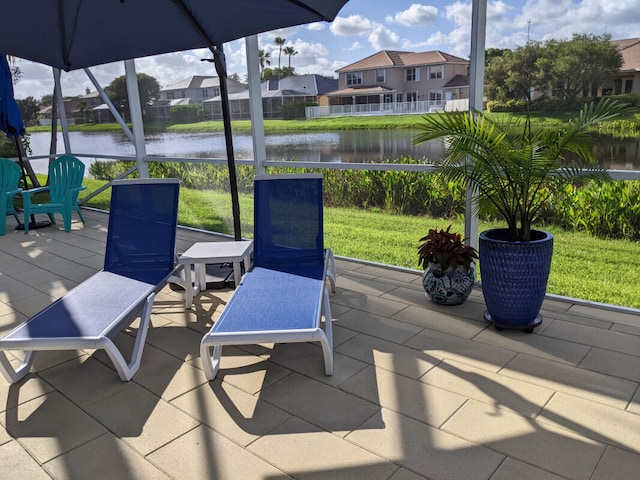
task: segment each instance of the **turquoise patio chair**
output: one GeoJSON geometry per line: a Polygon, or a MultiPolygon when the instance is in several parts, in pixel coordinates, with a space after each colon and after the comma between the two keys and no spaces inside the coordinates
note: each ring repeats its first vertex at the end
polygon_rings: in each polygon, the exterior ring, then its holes
{"type": "Polygon", "coordinates": [[[65,231],[71,231],[72,211],[77,212],[84,225],[85,221],[78,205],[78,193],[87,188],[82,185],[86,165],[74,156],[65,155],[57,158],[50,163],[48,173],[49,182],[48,186],[22,191],[24,220],[24,233],[28,235],[29,225],[29,218],[32,214],[47,213],[51,221],[55,224],[55,213],[60,213],[63,218],[65,231]],[[49,191],[49,203],[32,203],[32,194],[49,191]]]}
{"type": "MultiPolygon", "coordinates": [[[[5,212],[5,215],[13,215],[20,224],[20,222],[13,204],[14,196],[21,192],[19,185],[21,170],[17,163],[6,158],[0,158],[0,211],[5,212]]],[[[0,236],[5,235],[6,231],[6,219],[0,222],[0,236]]]]}

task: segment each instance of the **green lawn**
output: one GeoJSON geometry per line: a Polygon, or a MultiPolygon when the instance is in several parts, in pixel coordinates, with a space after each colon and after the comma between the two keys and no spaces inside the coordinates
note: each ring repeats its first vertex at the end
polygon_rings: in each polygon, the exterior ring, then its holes
{"type": "MultiPolygon", "coordinates": [[[[281,133],[313,131],[330,131],[364,129],[413,129],[420,121],[423,115],[403,115],[336,117],[312,119],[298,119],[294,120],[268,119],[264,120],[264,128],[266,133],[281,133]]],[[[168,132],[224,132],[222,121],[204,121],[190,124],[176,124],[165,127],[168,132]]],[[[563,124],[578,112],[533,112],[532,116],[539,124],[547,126],[555,126],[563,124]]],[[[118,131],[122,128],[116,123],[107,123],[103,124],[85,124],[68,126],[70,131],[94,132],[118,131]]],[[[233,120],[232,125],[232,130],[238,132],[251,132],[251,120],[233,120]]],[[[525,113],[492,113],[498,118],[507,116],[524,117],[525,113]]],[[[44,126],[28,127],[28,132],[49,131],[50,127],[44,126]]],[[[149,124],[145,126],[145,131],[163,130],[165,126],[149,124]]],[[[640,116],[629,115],[627,119],[636,124],[640,123],[640,116]]]]}
{"type": "MultiPolygon", "coordinates": [[[[640,243],[621,240],[607,240],[595,238],[583,233],[552,230],[555,236],[554,255],[548,289],[548,293],[629,307],[640,308],[640,297],[637,292],[640,285],[640,243]]],[[[365,211],[357,209],[325,208],[325,244],[333,249],[336,255],[417,269],[417,249],[420,238],[426,234],[429,228],[445,228],[451,223],[454,231],[463,232],[463,221],[392,215],[379,211],[365,211]]],[[[182,188],[179,212],[179,224],[232,234],[230,194],[225,192],[198,191],[182,188]]],[[[251,238],[253,227],[253,205],[251,195],[240,195],[240,202],[243,236],[251,238]]],[[[88,205],[107,209],[110,194],[109,189],[88,205]]],[[[87,180],[90,192],[103,182],[87,180]]],[[[479,227],[480,231],[500,225],[481,223],[479,227]]]]}

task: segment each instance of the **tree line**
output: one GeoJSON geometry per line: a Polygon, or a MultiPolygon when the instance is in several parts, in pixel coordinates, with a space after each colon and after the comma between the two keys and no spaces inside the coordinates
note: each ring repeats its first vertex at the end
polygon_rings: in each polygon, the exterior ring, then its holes
{"type": "MultiPolygon", "coordinates": [[[[622,65],[622,56],[611,40],[608,34],[598,36],[583,34],[574,34],[570,40],[558,40],[552,39],[545,42],[530,41],[514,50],[491,48],[486,50],[485,65],[485,93],[488,99],[500,102],[515,100],[529,102],[535,98],[546,95],[568,100],[584,97],[597,96],[597,90],[607,78],[619,71],[622,65]]],[[[605,91],[601,94],[625,93],[605,91]]]]}

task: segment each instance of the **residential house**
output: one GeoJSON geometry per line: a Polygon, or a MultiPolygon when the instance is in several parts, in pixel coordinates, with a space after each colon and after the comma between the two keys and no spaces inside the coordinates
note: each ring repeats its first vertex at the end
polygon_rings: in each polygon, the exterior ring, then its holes
{"type": "Polygon", "coordinates": [[[622,56],[623,63],[621,69],[614,75],[604,83],[599,93],[602,95],[615,95],[632,93],[636,93],[640,94],[640,38],[630,38],[632,39],[614,40],[611,43],[618,48],[622,56]]]}
{"type": "MultiPolygon", "coordinates": [[[[263,118],[281,118],[283,106],[290,103],[317,104],[321,96],[337,88],[338,84],[337,80],[314,74],[287,77],[279,80],[269,80],[261,83],[261,92],[263,112],[263,118]]],[[[243,91],[229,94],[229,100],[232,119],[250,119],[250,104],[249,89],[243,91]]],[[[203,101],[205,119],[222,119],[221,96],[203,101]]]]}
{"type": "Polygon", "coordinates": [[[431,51],[418,53],[384,50],[337,70],[339,77],[339,89],[327,94],[330,107],[339,107],[350,106],[354,108],[344,109],[345,113],[386,113],[396,108],[399,103],[403,107],[401,112],[425,112],[441,108],[449,100],[469,98],[468,60],[439,51],[431,51]]]}
{"type": "MultiPolygon", "coordinates": [[[[81,98],[76,96],[74,97],[66,97],[63,99],[65,115],[68,124],[72,125],[85,122],[84,117],[84,110],[81,106],[81,98]]],[[[52,121],[53,106],[49,105],[40,109],[37,114],[37,125],[51,125],[52,121]]]]}
{"type": "MultiPolygon", "coordinates": [[[[216,97],[220,95],[220,84],[219,77],[215,76],[191,76],[171,85],[161,88],[159,98],[154,103],[151,110],[153,119],[170,122],[170,113],[171,107],[179,105],[197,104],[201,104],[208,99],[216,97]]],[[[247,86],[239,82],[228,79],[227,86],[229,93],[234,93],[246,90],[247,86]]]]}

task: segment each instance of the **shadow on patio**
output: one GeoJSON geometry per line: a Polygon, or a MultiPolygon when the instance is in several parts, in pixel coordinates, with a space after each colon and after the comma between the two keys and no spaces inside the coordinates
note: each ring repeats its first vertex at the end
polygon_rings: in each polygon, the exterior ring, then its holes
{"type": "MultiPolygon", "coordinates": [[[[221,478],[273,479],[277,478],[456,479],[634,479],[640,469],[640,321],[639,315],[548,298],[543,307],[544,324],[533,334],[497,332],[482,322],[483,304],[480,289],[461,307],[439,307],[425,299],[418,273],[342,260],[338,262],[338,291],[331,296],[335,345],[335,375],[325,377],[320,348],[313,344],[263,345],[225,348],[219,378],[207,383],[200,367],[199,343],[230,297],[231,290],[210,290],[197,297],[192,311],[185,310],[183,294],[166,287],[157,297],[140,370],[130,383],[120,381],[105,354],[90,351],[38,353],[32,374],[15,386],[0,382],[0,468],[20,478],[221,478]]],[[[25,235],[10,228],[0,243],[0,329],[3,334],[101,267],[107,215],[87,210],[85,228],[75,224],[71,234],[52,227],[25,235]]],[[[179,229],[178,251],[184,251],[196,241],[213,240],[205,233],[179,229]]],[[[131,349],[134,332],[123,332],[116,339],[119,346],[131,349]]]]}

